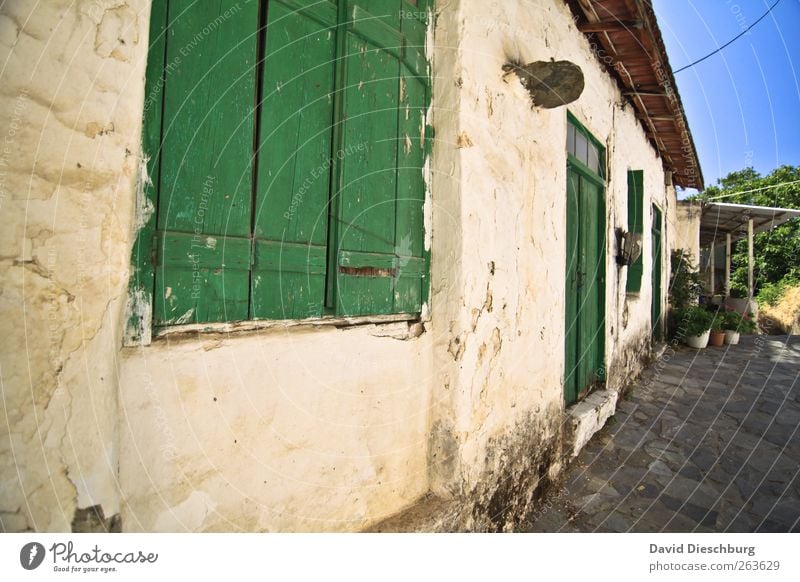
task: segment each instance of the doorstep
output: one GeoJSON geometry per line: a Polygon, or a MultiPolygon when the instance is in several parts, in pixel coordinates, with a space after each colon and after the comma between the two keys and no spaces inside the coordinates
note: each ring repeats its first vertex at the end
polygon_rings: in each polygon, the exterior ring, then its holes
{"type": "Polygon", "coordinates": [[[610,417],[614,415],[618,398],[618,392],[610,390],[600,390],[592,393],[582,401],[571,406],[566,410],[567,434],[566,448],[572,458],[576,457],[582,448],[586,445],[593,435],[601,429],[610,417]]]}

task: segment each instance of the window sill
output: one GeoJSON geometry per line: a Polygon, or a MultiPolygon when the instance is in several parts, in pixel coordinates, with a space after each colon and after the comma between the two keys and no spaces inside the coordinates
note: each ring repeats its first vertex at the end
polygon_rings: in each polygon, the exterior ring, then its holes
{"type": "Polygon", "coordinates": [[[153,344],[165,340],[195,338],[200,334],[237,334],[251,332],[272,332],[297,330],[298,331],[323,328],[335,328],[344,329],[360,326],[375,325],[380,326],[379,331],[371,334],[380,337],[390,337],[396,339],[412,339],[419,336],[424,330],[423,323],[430,320],[417,314],[390,314],[352,317],[327,317],[296,320],[263,320],[177,325],[154,330],[152,338],[153,344]],[[407,324],[401,326],[390,324],[407,324]]]}

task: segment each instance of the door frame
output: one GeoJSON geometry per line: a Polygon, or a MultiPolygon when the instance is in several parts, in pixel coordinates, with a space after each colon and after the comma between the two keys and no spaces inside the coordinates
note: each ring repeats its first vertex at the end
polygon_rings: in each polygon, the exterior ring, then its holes
{"type": "Polygon", "coordinates": [[[651,222],[651,334],[654,340],[658,341],[663,338],[664,308],[663,296],[664,246],[664,213],[654,202],[651,206],[652,217],[651,222]],[[656,248],[656,236],[658,245],[656,248]],[[658,257],[658,264],[655,263],[658,257]]]}
{"type": "Polygon", "coordinates": [[[566,260],[565,265],[565,298],[564,319],[565,323],[563,392],[566,405],[571,404],[581,399],[593,384],[605,381],[606,336],[605,323],[607,290],[606,286],[607,234],[605,160],[605,147],[568,111],[567,124],[573,126],[589,140],[598,150],[600,160],[598,166],[602,174],[598,173],[568,151],[566,168],[567,174],[565,225],[566,260]],[[598,250],[599,270],[596,277],[599,291],[598,324],[592,340],[587,343],[582,336],[579,304],[580,290],[572,291],[570,280],[571,265],[570,245],[574,244],[578,252],[585,248],[586,241],[582,239],[580,226],[585,217],[581,212],[581,200],[580,185],[581,180],[586,180],[598,187],[602,217],[598,217],[597,242],[598,250]],[[591,346],[592,341],[597,341],[598,361],[592,363],[597,372],[582,379],[574,375],[579,372],[582,351],[591,346]],[[572,172],[578,177],[577,208],[572,209],[569,198],[570,178],[572,172]],[[570,214],[574,210],[575,230],[575,241],[570,243],[570,214]],[[574,341],[576,346],[569,345],[574,341]]]}

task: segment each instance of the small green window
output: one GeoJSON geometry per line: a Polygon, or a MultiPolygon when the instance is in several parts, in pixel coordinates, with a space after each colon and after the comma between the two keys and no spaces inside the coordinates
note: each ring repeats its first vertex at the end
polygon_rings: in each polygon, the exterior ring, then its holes
{"type": "Polygon", "coordinates": [[[143,142],[149,176],[139,208],[148,209],[134,249],[131,297],[139,306],[128,325],[134,336],[147,335],[142,326],[159,328],[181,324],[248,320],[419,313],[427,294],[428,253],[424,247],[424,167],[432,135],[425,119],[430,99],[430,72],[424,49],[429,2],[345,0],[325,1],[275,0],[234,4],[173,0],[153,0],[143,142]]]}
{"type": "Polygon", "coordinates": [[[566,148],[571,163],[579,162],[579,164],[601,178],[605,178],[605,167],[604,148],[578,120],[570,113],[568,113],[567,136],[567,141],[566,148]]]}
{"type": "MultiPolygon", "coordinates": [[[[643,170],[629,170],[627,174],[628,185],[628,195],[627,199],[628,209],[628,232],[633,233],[643,234],[643,209],[644,199],[643,170]]],[[[636,261],[628,266],[626,289],[627,293],[637,293],[640,291],[643,272],[643,261],[641,253],[636,261]]]]}

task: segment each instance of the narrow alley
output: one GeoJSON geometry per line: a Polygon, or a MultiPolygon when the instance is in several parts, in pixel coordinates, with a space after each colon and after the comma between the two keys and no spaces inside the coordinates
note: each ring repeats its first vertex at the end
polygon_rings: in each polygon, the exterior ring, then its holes
{"type": "Polygon", "coordinates": [[[793,336],[745,336],[739,345],[699,350],[669,347],[632,387],[607,426],[592,439],[566,471],[559,488],[552,490],[532,517],[528,532],[800,532],[800,439],[795,438],[800,424],[800,338],[793,336]]]}

